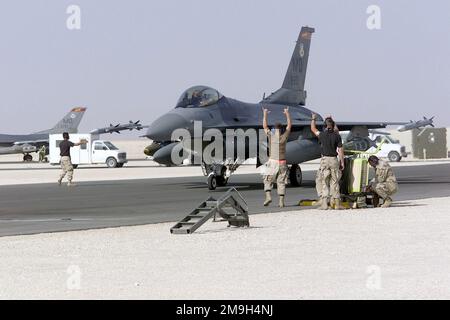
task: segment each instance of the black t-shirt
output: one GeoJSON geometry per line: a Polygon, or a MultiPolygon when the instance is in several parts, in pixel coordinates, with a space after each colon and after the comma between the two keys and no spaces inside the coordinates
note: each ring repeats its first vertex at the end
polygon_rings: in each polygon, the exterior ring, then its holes
{"type": "Polygon", "coordinates": [[[74,143],[70,141],[66,140],[65,140],[60,143],[60,155],[61,157],[65,156],[69,156],[70,158],[70,148],[74,146],[74,143]]]}
{"type": "Polygon", "coordinates": [[[338,155],[337,150],[338,147],[342,147],[342,140],[340,136],[337,132],[333,131],[331,131],[325,130],[327,131],[320,132],[319,136],[318,136],[321,147],[321,152],[322,156],[325,156],[334,157],[338,155]]]}

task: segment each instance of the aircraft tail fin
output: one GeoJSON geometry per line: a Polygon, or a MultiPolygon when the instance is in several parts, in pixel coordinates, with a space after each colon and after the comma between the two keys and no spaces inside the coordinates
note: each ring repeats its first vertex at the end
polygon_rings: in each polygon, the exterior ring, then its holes
{"type": "Polygon", "coordinates": [[[70,133],[78,133],[78,127],[82,119],[87,108],[79,107],[71,109],[71,111],[64,116],[64,118],[59,121],[53,128],[36,133],[47,133],[51,134],[67,132],[70,133]]]}
{"type": "Polygon", "coordinates": [[[308,60],[312,35],[315,31],[315,29],[304,25],[301,30],[285,76],[282,87],[262,101],[291,105],[305,105],[306,99],[306,92],[304,89],[308,60]]]}

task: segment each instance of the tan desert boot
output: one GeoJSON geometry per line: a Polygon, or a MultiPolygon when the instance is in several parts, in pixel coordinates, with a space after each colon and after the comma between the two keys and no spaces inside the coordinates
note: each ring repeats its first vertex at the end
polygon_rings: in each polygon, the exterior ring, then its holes
{"type": "Polygon", "coordinates": [[[319,209],[322,210],[327,210],[329,209],[328,205],[327,200],[326,198],[322,198],[319,200],[320,204],[319,209]]]}
{"type": "Polygon", "coordinates": [[[392,199],[388,197],[388,198],[385,199],[383,205],[381,205],[382,208],[386,208],[390,207],[392,203],[392,199]]]}
{"type": "Polygon", "coordinates": [[[284,199],[284,195],[280,195],[279,198],[279,207],[281,208],[285,207],[284,199]]]}
{"type": "Polygon", "coordinates": [[[266,195],[264,203],[264,206],[267,206],[272,202],[271,193],[270,191],[266,191],[265,193],[266,195]]]}

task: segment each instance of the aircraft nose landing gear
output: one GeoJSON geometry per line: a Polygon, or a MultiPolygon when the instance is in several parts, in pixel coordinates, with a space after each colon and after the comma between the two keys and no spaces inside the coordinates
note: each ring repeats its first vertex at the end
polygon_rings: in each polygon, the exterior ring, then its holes
{"type": "Polygon", "coordinates": [[[208,189],[211,190],[215,190],[217,186],[217,180],[216,176],[212,173],[210,173],[210,175],[208,177],[207,181],[208,185],[208,189]]]}
{"type": "Polygon", "coordinates": [[[228,181],[228,176],[227,178],[226,173],[227,169],[226,166],[218,164],[212,164],[210,165],[203,165],[202,168],[204,170],[204,174],[207,175],[207,182],[209,190],[215,190],[217,186],[226,186],[226,185],[228,181]]]}
{"type": "Polygon", "coordinates": [[[205,164],[205,163],[202,164],[202,168],[204,176],[207,176],[207,182],[209,190],[215,190],[219,186],[226,186],[229,178],[234,171],[239,167],[242,162],[240,159],[237,159],[233,161],[231,160],[225,161],[222,163],[205,164]]]}

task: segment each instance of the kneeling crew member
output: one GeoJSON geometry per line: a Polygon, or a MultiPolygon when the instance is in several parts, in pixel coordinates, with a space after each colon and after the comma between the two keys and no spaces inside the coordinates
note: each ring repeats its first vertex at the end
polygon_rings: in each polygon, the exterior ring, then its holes
{"type": "Polygon", "coordinates": [[[46,151],[46,147],[44,144],[39,150],[39,162],[43,162],[45,161],[46,151]]]}
{"type": "Polygon", "coordinates": [[[340,191],[339,182],[342,175],[341,171],[344,170],[344,152],[341,138],[337,130],[335,132],[335,124],[331,117],[325,118],[326,130],[322,132],[319,131],[316,126],[316,115],[312,113],[311,128],[312,133],[318,137],[321,148],[321,158],[319,170],[317,174],[317,179],[316,184],[323,187],[319,194],[320,200],[320,209],[327,210],[329,201],[334,204],[335,209],[342,209],[340,198],[340,191]],[[337,157],[339,154],[339,161],[337,157]]]}
{"type": "MultiPolygon", "coordinates": [[[[370,184],[370,190],[376,193],[376,195],[384,200],[383,206],[382,204],[381,207],[386,208],[391,206],[392,202],[391,196],[397,192],[398,186],[396,178],[390,165],[385,161],[381,160],[375,156],[370,156],[368,160],[370,165],[375,169],[375,176],[374,180],[370,184]]],[[[375,203],[379,202],[375,200],[375,203]]]]}
{"type": "Polygon", "coordinates": [[[59,147],[60,147],[61,164],[62,172],[58,180],[58,184],[61,185],[62,181],[67,173],[68,186],[75,186],[72,182],[73,176],[73,172],[74,168],[71,162],[70,152],[70,148],[74,146],[78,146],[87,142],[84,140],[82,140],[78,143],[74,143],[69,140],[69,135],[66,131],[63,134],[64,141],[61,142],[59,147]]]}
{"type": "Polygon", "coordinates": [[[291,129],[291,120],[288,108],[285,108],[283,113],[285,114],[287,121],[287,125],[283,134],[283,127],[280,123],[276,123],[273,132],[269,129],[267,119],[269,111],[265,107],[263,110],[263,128],[269,139],[269,144],[268,144],[270,156],[268,161],[265,165],[267,172],[265,172],[263,177],[265,193],[266,197],[264,202],[264,206],[268,206],[272,202],[271,195],[273,184],[276,180],[277,186],[277,190],[279,197],[279,207],[284,207],[285,187],[288,175],[287,176],[288,170],[286,162],[286,145],[291,129]]]}

